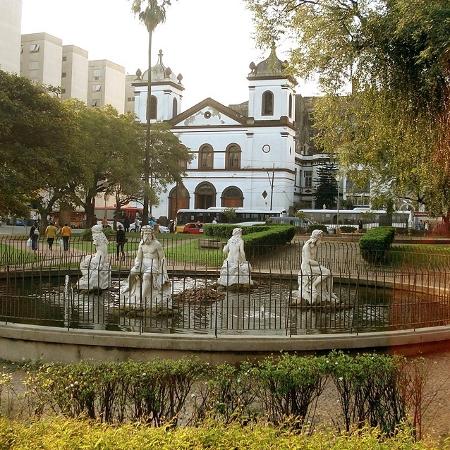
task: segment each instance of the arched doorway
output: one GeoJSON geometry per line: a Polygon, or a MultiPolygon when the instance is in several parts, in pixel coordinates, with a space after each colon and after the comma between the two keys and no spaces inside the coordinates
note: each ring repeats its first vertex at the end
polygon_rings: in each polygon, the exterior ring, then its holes
{"type": "Polygon", "coordinates": [[[190,197],[188,191],[182,183],[178,183],[177,186],[172,189],[169,194],[169,202],[168,213],[169,219],[174,220],[176,216],[176,212],[180,209],[188,209],[190,205],[190,197]]]}
{"type": "Polygon", "coordinates": [[[243,206],[243,201],[244,199],[242,191],[238,187],[232,186],[228,187],[223,191],[221,199],[221,206],[224,207],[234,208],[243,206]]]}
{"type": "Polygon", "coordinates": [[[210,207],[216,207],[216,191],[214,187],[211,183],[207,182],[201,182],[197,187],[195,191],[195,209],[206,209],[210,207]]]}

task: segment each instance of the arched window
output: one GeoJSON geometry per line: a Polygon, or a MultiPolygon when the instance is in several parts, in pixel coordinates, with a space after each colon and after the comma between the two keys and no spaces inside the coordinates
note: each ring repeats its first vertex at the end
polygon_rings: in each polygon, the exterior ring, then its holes
{"type": "Polygon", "coordinates": [[[292,118],[293,106],[293,98],[291,93],[289,96],[289,117],[292,118]]]}
{"type": "Polygon", "coordinates": [[[175,219],[177,211],[180,209],[188,209],[190,202],[190,197],[189,193],[181,181],[177,186],[172,189],[169,194],[169,204],[168,217],[171,219],[175,219]]]}
{"type": "Polygon", "coordinates": [[[265,91],[262,96],[262,115],[265,116],[272,116],[274,112],[274,97],[272,92],[270,91],[265,91]]]}
{"type": "Polygon", "coordinates": [[[156,96],[152,95],[151,94],[150,103],[150,119],[152,120],[156,120],[157,118],[157,100],[156,96]]]}
{"type": "Polygon", "coordinates": [[[239,169],[241,168],[241,150],[238,144],[231,144],[227,147],[226,151],[225,160],[225,168],[230,170],[239,169]]]}
{"type": "Polygon", "coordinates": [[[211,183],[207,182],[201,182],[197,187],[195,191],[195,209],[206,209],[210,207],[216,207],[216,191],[214,187],[211,183]]]}
{"type": "Polygon", "coordinates": [[[172,117],[175,117],[178,113],[178,103],[176,98],[174,98],[173,101],[173,112],[172,117]]]}
{"type": "Polygon", "coordinates": [[[244,199],[242,191],[238,187],[232,186],[228,187],[223,191],[221,199],[221,206],[224,207],[234,208],[243,206],[243,201],[244,199]]]}
{"type": "Polygon", "coordinates": [[[198,168],[201,170],[212,170],[213,168],[213,164],[214,154],[213,149],[210,145],[206,144],[205,144],[199,149],[198,164],[198,168]]]}

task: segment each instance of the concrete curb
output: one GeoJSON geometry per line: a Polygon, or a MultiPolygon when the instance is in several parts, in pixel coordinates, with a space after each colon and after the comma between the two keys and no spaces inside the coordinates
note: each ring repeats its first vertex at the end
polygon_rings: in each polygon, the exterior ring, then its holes
{"type": "Polygon", "coordinates": [[[156,357],[174,358],[194,354],[211,361],[234,361],[283,351],[294,352],[312,352],[336,349],[353,350],[365,350],[395,348],[406,346],[420,346],[432,343],[443,343],[450,340],[450,326],[443,326],[427,328],[356,334],[325,334],[291,336],[220,335],[216,338],[212,335],[176,334],[143,334],[96,330],[65,329],[52,327],[45,327],[17,324],[0,325],[0,358],[16,361],[26,359],[48,361],[74,362],[85,359],[104,360],[149,359],[156,357]]]}

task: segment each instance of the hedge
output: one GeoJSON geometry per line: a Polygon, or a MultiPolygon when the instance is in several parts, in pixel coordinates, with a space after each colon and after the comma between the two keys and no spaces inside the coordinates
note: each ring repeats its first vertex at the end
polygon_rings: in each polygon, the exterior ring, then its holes
{"type": "Polygon", "coordinates": [[[359,242],[361,253],[364,259],[371,263],[384,262],[387,252],[390,248],[395,236],[395,229],[392,227],[379,227],[375,228],[372,228],[365,233],[361,238],[359,242]]]}
{"type": "Polygon", "coordinates": [[[274,449],[345,450],[375,449],[380,450],[436,450],[442,447],[432,442],[416,442],[410,430],[403,427],[395,437],[384,436],[379,430],[367,427],[355,433],[335,433],[328,431],[317,431],[313,433],[299,433],[293,429],[275,427],[260,423],[244,426],[234,423],[228,425],[211,421],[200,427],[189,426],[175,429],[169,427],[151,428],[141,424],[115,426],[78,420],[65,420],[61,418],[53,418],[31,423],[26,423],[0,418],[0,448],[21,450],[40,449],[54,450],[67,449],[139,450],[150,449],[176,450],[183,449],[229,449],[270,450],[274,449]]]}
{"type": "Polygon", "coordinates": [[[214,237],[222,238],[227,239],[232,236],[232,231],[236,228],[242,228],[243,232],[243,235],[264,231],[267,231],[275,227],[279,227],[279,225],[265,225],[243,226],[239,226],[235,224],[207,224],[203,226],[204,235],[214,237]]]}
{"type": "Polygon", "coordinates": [[[309,224],[307,230],[308,233],[312,233],[312,231],[317,230],[315,229],[323,231],[326,235],[327,231],[327,229],[326,225],[318,224],[309,224]]]}
{"type": "Polygon", "coordinates": [[[326,356],[298,356],[285,354],[278,358],[267,358],[256,364],[245,363],[238,367],[226,364],[214,366],[195,359],[157,360],[146,362],[102,363],[94,365],[85,362],[67,365],[49,364],[29,369],[26,394],[30,410],[38,414],[54,410],[69,418],[85,417],[110,423],[141,422],[157,427],[169,423],[175,427],[180,419],[185,423],[202,423],[207,417],[226,423],[238,420],[242,423],[264,418],[277,425],[293,419],[298,427],[314,419],[316,401],[322,396],[326,383],[331,381],[335,386],[340,400],[336,406],[341,410],[341,424],[337,419],[336,426],[347,430],[367,424],[379,427],[384,433],[393,433],[408,416],[420,417],[419,405],[408,403],[415,398],[420,398],[422,385],[409,375],[422,373],[403,358],[386,355],[370,354],[353,356],[334,352],[326,356]]]}

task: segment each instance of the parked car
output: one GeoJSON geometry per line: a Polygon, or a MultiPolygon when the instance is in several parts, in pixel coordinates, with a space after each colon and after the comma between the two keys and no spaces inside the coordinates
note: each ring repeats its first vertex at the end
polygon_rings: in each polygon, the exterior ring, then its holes
{"type": "Polygon", "coordinates": [[[189,223],[185,225],[183,229],[183,233],[196,234],[204,233],[203,232],[203,223],[189,223]]]}
{"type": "Polygon", "coordinates": [[[159,227],[158,228],[160,233],[170,233],[170,229],[169,228],[165,226],[159,225],[159,227]]]}

